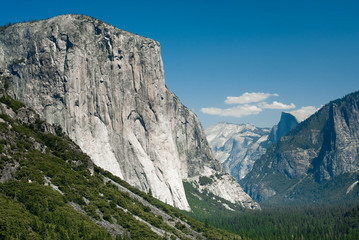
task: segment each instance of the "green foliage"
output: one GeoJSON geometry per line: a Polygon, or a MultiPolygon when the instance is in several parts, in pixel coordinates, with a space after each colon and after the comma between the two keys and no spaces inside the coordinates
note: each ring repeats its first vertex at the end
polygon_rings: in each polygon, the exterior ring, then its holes
{"type": "Polygon", "coordinates": [[[0,28],[0,32],[4,31],[5,29],[12,25],[13,25],[10,21],[9,23],[5,25],[1,25],[0,28]]]}
{"type": "MultiPolygon", "coordinates": [[[[4,25],[0,25],[0,32],[4,31],[4,30],[13,25],[18,24],[16,23],[12,23],[10,22],[4,25]]],[[[25,20],[21,23],[27,23],[25,22],[33,23],[38,21],[40,20],[36,20],[32,19],[28,21],[25,21],[25,20]]]]}
{"type": "MultiPolygon", "coordinates": [[[[0,239],[114,239],[111,235],[104,229],[95,224],[94,221],[117,224],[123,227],[126,231],[122,236],[118,235],[115,239],[163,239],[152,231],[148,225],[135,218],[140,218],[155,227],[164,230],[172,237],[187,239],[186,234],[192,234],[189,228],[199,232],[211,239],[222,239],[217,236],[221,235],[226,239],[233,239],[236,235],[203,224],[188,217],[178,210],[133,187],[126,182],[95,166],[93,175],[88,171],[90,158],[81,152],[78,146],[60,132],[56,135],[43,132],[45,122],[38,119],[33,124],[25,124],[6,115],[0,115],[5,122],[0,123],[0,147],[2,154],[0,160],[0,166],[9,163],[18,165],[12,180],[0,185],[0,201],[2,208],[0,212],[0,239]],[[120,191],[118,185],[121,185],[171,216],[178,223],[175,227],[167,223],[161,215],[154,214],[151,207],[130,196],[127,192],[120,191]],[[83,211],[86,215],[81,214],[70,205],[75,205],[83,211]],[[105,177],[114,180],[110,183],[105,177]],[[34,148],[35,141],[38,147],[34,148]],[[17,217],[21,220],[16,222],[17,217]]],[[[21,105],[10,98],[3,98],[3,102],[17,111],[21,105]]]]}
{"type": "MultiPolygon", "coordinates": [[[[13,205],[9,205],[10,210],[16,206],[20,206],[27,214],[24,219],[28,226],[29,231],[10,231],[7,226],[12,226],[8,224],[1,228],[2,236],[6,239],[22,236],[26,239],[33,235],[33,239],[112,239],[111,235],[105,230],[96,225],[87,217],[79,213],[67,203],[72,202],[79,204],[89,216],[99,221],[106,221],[113,224],[115,218],[124,221],[117,206],[123,206],[151,222],[156,222],[159,227],[163,222],[142,205],[110,184],[105,184],[101,175],[97,173],[92,177],[87,169],[89,159],[70,139],[41,132],[43,122],[39,120],[35,124],[30,126],[13,120],[7,116],[0,116],[5,120],[6,130],[10,124],[11,131],[0,131],[0,139],[4,138],[8,140],[0,142],[2,149],[20,165],[16,172],[14,180],[0,185],[1,196],[5,199],[12,199],[13,205]],[[35,150],[32,146],[34,140],[45,147],[46,151],[35,150]],[[58,192],[53,189],[49,184],[56,187],[58,192]],[[84,197],[89,200],[88,204],[84,201],[84,197]]],[[[135,219],[131,213],[125,215],[130,236],[135,239],[144,236],[148,239],[159,239],[158,235],[153,232],[147,225],[135,219]]],[[[1,212],[1,222],[9,222],[11,215],[1,212]]],[[[2,156],[1,160],[5,163],[11,161],[2,156]]],[[[6,200],[9,204],[12,201],[6,200]]]]}
{"type": "MultiPolygon", "coordinates": [[[[242,207],[231,203],[210,193],[206,192],[201,193],[188,182],[183,182],[186,194],[187,199],[191,207],[192,211],[188,212],[182,211],[187,215],[201,221],[200,225],[194,221],[191,226],[198,231],[202,231],[207,238],[212,239],[231,239],[235,239],[239,238],[238,235],[232,235],[225,231],[217,229],[211,226],[212,222],[207,221],[213,218],[213,219],[220,218],[223,216],[227,216],[227,214],[232,214],[235,210],[235,212],[239,212],[244,211],[242,207]],[[232,209],[232,210],[227,209],[224,204],[228,207],[232,209]]],[[[223,226],[219,225],[212,225],[216,227],[223,228],[223,226]]]]}
{"type": "Polygon", "coordinates": [[[270,199],[265,202],[268,204],[272,204],[276,202],[287,205],[297,205],[302,204],[306,202],[314,202],[318,204],[339,204],[346,205],[352,202],[358,201],[359,192],[359,188],[356,184],[351,191],[347,193],[347,189],[356,181],[359,179],[359,173],[354,173],[348,174],[349,173],[332,178],[332,179],[322,183],[319,183],[315,181],[313,174],[309,174],[304,178],[297,184],[287,189],[284,194],[279,194],[270,199]]]}
{"type": "Polygon", "coordinates": [[[213,180],[210,178],[206,176],[200,176],[199,179],[199,184],[203,186],[205,185],[209,185],[209,184],[213,183],[213,180]]]}
{"type": "Polygon", "coordinates": [[[359,97],[359,90],[344,97],[345,98],[335,100],[323,107],[309,118],[302,122],[278,142],[269,147],[266,152],[260,159],[256,161],[251,172],[243,179],[239,183],[246,188],[251,190],[251,196],[257,201],[271,203],[277,202],[294,205],[303,202],[323,202],[336,203],[350,199],[357,199],[358,187],[348,195],[346,191],[351,184],[359,179],[359,173],[345,174],[335,177],[335,169],[339,168],[336,163],[331,160],[336,151],[342,152],[334,146],[336,139],[335,135],[339,134],[337,128],[333,125],[336,118],[332,112],[334,107],[336,113],[345,121],[350,131],[354,131],[349,119],[356,119],[355,110],[359,97]],[[265,188],[274,190],[276,194],[268,200],[263,198],[263,194],[265,188]],[[299,153],[302,151],[309,156],[314,153],[312,158],[301,160],[300,156],[294,156],[293,153],[299,153]],[[325,171],[329,172],[331,180],[325,180],[323,177],[325,171]],[[303,171],[302,165],[304,160],[309,164],[308,169],[303,171]]]}
{"type": "MultiPolygon", "coordinates": [[[[227,205],[236,210],[232,211],[224,208],[219,199],[215,200],[204,193],[201,193],[193,187],[190,183],[184,182],[187,199],[192,209],[192,212],[184,212],[194,218],[199,220],[204,223],[204,227],[209,227],[212,225],[240,235],[243,239],[358,239],[359,233],[359,208],[358,199],[359,187],[355,187],[351,192],[347,194],[346,190],[351,183],[358,179],[359,174],[348,174],[340,177],[321,186],[315,183],[310,177],[302,182],[300,186],[308,189],[313,195],[323,193],[325,189],[333,189],[325,193],[328,199],[337,199],[345,194],[347,201],[343,202],[334,201],[330,200],[329,203],[319,202],[306,205],[300,204],[303,202],[293,200],[295,193],[304,190],[297,188],[293,188],[291,194],[287,196],[285,202],[275,199],[271,202],[262,205],[263,210],[255,210],[237,209],[232,205],[227,205]],[[334,184],[342,190],[340,191],[335,191],[334,184]],[[274,205],[274,202],[280,202],[281,204],[274,205]]],[[[307,198],[311,196],[303,196],[307,198]]]]}
{"type": "Polygon", "coordinates": [[[187,229],[186,225],[183,224],[179,222],[176,222],[175,227],[181,231],[187,234],[189,234],[189,230],[187,229]]]}
{"type": "Polygon", "coordinates": [[[17,181],[12,181],[0,185],[0,238],[3,239],[98,239],[101,235],[101,239],[113,239],[104,229],[99,227],[65,203],[64,198],[61,194],[57,193],[50,188],[37,184],[29,184],[17,181]]]}
{"type": "MultiPolygon", "coordinates": [[[[224,230],[219,229],[213,227],[209,225],[205,226],[205,224],[188,216],[192,216],[190,212],[181,211],[168,205],[149,195],[148,195],[134,187],[130,185],[126,182],[119,178],[100,168],[95,167],[95,172],[101,173],[101,175],[105,176],[111,179],[120,184],[134,193],[139,196],[140,196],[153,205],[157,207],[162,210],[173,218],[173,219],[178,218],[185,222],[194,230],[201,233],[209,239],[219,239],[217,240],[226,239],[241,239],[237,234],[230,233],[224,230]]],[[[161,228],[167,230],[171,232],[181,239],[187,239],[180,233],[188,233],[189,229],[182,226],[177,225],[180,232],[175,229],[166,227],[165,225],[161,225],[161,228]]],[[[154,221],[144,217],[142,218],[145,219],[149,222],[154,221]]],[[[159,217],[157,217],[159,222],[163,220],[159,217]]],[[[229,206],[232,204],[228,202],[229,206]]],[[[157,225],[152,222],[155,226],[157,225]]],[[[224,208],[222,204],[222,208],[224,208]]],[[[173,235],[170,237],[174,237],[173,235]]]]}
{"type": "Polygon", "coordinates": [[[188,213],[189,215],[197,218],[204,222],[208,218],[212,216],[219,216],[225,213],[235,211],[241,211],[244,209],[240,206],[232,203],[224,199],[218,197],[210,193],[206,192],[201,193],[188,182],[183,182],[186,194],[187,199],[191,207],[192,212],[188,213]],[[223,205],[225,204],[228,208],[223,205]],[[233,210],[229,210],[229,208],[233,210]]]}
{"type": "Polygon", "coordinates": [[[252,239],[358,239],[359,233],[359,206],[349,207],[345,206],[321,205],[315,206],[284,207],[267,207],[260,211],[250,211],[234,212],[219,216],[213,216],[206,221],[215,226],[220,227],[238,234],[245,238],[252,239]]]}
{"type": "Polygon", "coordinates": [[[21,102],[17,101],[11,98],[5,94],[6,95],[4,95],[0,98],[0,102],[4,103],[5,104],[10,108],[13,109],[14,112],[17,112],[19,108],[26,106],[21,102]]]}

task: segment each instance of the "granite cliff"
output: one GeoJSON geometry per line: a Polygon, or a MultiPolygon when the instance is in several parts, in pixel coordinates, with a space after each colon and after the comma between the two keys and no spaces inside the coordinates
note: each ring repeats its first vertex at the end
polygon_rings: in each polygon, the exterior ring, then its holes
{"type": "Polygon", "coordinates": [[[254,164],[253,169],[241,182],[247,191],[255,200],[262,201],[274,197],[279,201],[296,200],[311,201],[330,200],[334,201],[350,197],[346,195],[353,191],[355,196],[358,189],[356,185],[359,175],[359,92],[355,92],[340,99],[331,102],[323,107],[317,112],[306,120],[302,122],[287,135],[281,138],[277,143],[272,145],[262,157],[254,164]]]}
{"type": "Polygon", "coordinates": [[[291,114],[286,112],[282,112],[281,117],[281,118],[278,124],[272,127],[271,131],[268,138],[270,142],[275,142],[279,141],[281,137],[285,135],[291,130],[298,125],[299,122],[298,121],[295,116],[294,116],[291,114]]]}
{"type": "Polygon", "coordinates": [[[208,226],[187,216],[177,209],[161,202],[108,172],[94,165],[89,156],[83,153],[79,147],[64,133],[59,126],[49,124],[31,109],[8,95],[9,79],[0,74],[0,239],[99,239],[104,240],[127,239],[219,239],[242,239],[238,235],[208,226]]]}
{"type": "Polygon", "coordinates": [[[301,110],[297,111],[289,112],[282,112],[279,123],[271,128],[260,128],[250,124],[234,124],[222,122],[214,125],[205,130],[206,136],[215,156],[222,164],[225,171],[235,177],[239,181],[245,177],[252,169],[253,165],[266,151],[271,144],[279,141],[281,137],[286,135],[302,121],[306,119],[313,112],[307,111],[303,114],[301,110]]]}
{"type": "Polygon", "coordinates": [[[195,114],[185,107],[175,95],[166,88],[160,45],[156,41],[127,32],[90,17],[75,15],[64,15],[47,20],[30,23],[21,23],[8,27],[0,33],[0,71],[2,75],[9,77],[14,97],[32,108],[51,124],[58,124],[82,150],[90,156],[94,163],[140,189],[153,194],[156,198],[184,210],[190,210],[185,194],[182,180],[222,171],[220,163],[214,159],[203,130],[195,114]]]}

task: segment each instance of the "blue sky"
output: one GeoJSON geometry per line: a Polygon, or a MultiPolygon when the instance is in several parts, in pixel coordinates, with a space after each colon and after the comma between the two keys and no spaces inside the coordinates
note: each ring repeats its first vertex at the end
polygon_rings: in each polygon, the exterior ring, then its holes
{"type": "Polygon", "coordinates": [[[38,1],[6,1],[2,3],[1,25],[11,22],[35,19],[44,19],[58,15],[72,13],[90,15],[125,30],[157,40],[161,43],[167,85],[181,100],[184,104],[196,113],[205,128],[217,122],[224,121],[236,123],[250,123],[262,127],[270,127],[279,121],[281,111],[291,111],[310,106],[318,107],[359,89],[359,1],[226,1],[105,1],[38,1]]]}

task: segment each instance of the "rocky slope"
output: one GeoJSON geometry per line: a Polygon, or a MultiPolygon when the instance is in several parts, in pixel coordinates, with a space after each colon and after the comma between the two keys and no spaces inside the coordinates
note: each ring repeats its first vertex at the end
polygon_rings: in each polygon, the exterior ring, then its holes
{"type": "Polygon", "coordinates": [[[278,124],[272,127],[271,131],[268,138],[270,142],[275,142],[279,141],[282,136],[284,136],[297,126],[299,123],[305,120],[316,112],[318,109],[312,106],[307,106],[309,107],[302,107],[301,109],[292,111],[290,112],[282,112],[280,120],[278,124]]]}
{"type": "Polygon", "coordinates": [[[308,107],[290,112],[282,112],[279,123],[270,129],[266,128],[259,128],[249,124],[232,124],[223,122],[214,125],[205,130],[207,136],[208,142],[212,149],[216,158],[221,162],[225,171],[235,177],[239,181],[247,175],[252,169],[254,163],[265,153],[267,148],[273,143],[277,142],[280,138],[288,133],[300,123],[310,116],[315,111],[315,107],[308,107]]]}
{"type": "Polygon", "coordinates": [[[241,239],[240,236],[207,226],[184,215],[177,209],[165,204],[133,187],[117,177],[95,166],[89,157],[81,151],[79,147],[64,134],[59,126],[51,125],[40,119],[32,109],[26,108],[24,104],[14,100],[6,94],[1,86],[7,80],[0,76],[0,224],[0,239],[7,239],[179,239],[241,239]]]}
{"type": "Polygon", "coordinates": [[[9,76],[14,97],[32,108],[50,123],[60,125],[73,141],[77,143],[85,153],[89,155],[95,164],[122,178],[138,188],[147,192],[151,191],[154,196],[163,201],[184,210],[190,210],[185,194],[182,180],[222,169],[219,162],[214,159],[203,130],[196,116],[180,102],[178,98],[166,88],[159,43],[153,40],[129,33],[90,17],[75,15],[63,15],[44,21],[16,24],[7,28],[0,33],[0,71],[9,76]]]}
{"type": "Polygon", "coordinates": [[[265,128],[258,128],[250,124],[231,124],[222,122],[224,123],[219,123],[210,127],[205,130],[209,144],[213,150],[215,156],[222,164],[224,170],[234,176],[238,181],[244,177],[252,168],[255,161],[260,158],[261,155],[264,154],[270,142],[268,142],[269,129],[265,128]]]}
{"type": "Polygon", "coordinates": [[[306,201],[317,201],[324,198],[331,199],[334,197],[340,199],[346,198],[346,192],[350,193],[356,185],[354,184],[359,174],[359,92],[355,92],[343,98],[331,102],[322,108],[308,119],[301,123],[286,136],[281,138],[279,142],[272,145],[262,157],[254,164],[253,169],[241,182],[249,194],[260,202],[276,195],[281,200],[287,200],[300,199],[306,201]],[[342,195],[338,196],[339,191],[342,195]]]}

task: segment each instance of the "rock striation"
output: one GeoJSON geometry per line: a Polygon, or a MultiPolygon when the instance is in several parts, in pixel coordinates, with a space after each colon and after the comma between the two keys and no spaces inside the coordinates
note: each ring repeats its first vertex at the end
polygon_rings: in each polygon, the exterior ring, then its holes
{"type": "Polygon", "coordinates": [[[51,124],[58,124],[83,151],[89,155],[95,164],[116,175],[142,190],[149,192],[162,201],[185,210],[190,210],[181,180],[201,175],[209,170],[222,171],[220,163],[214,159],[203,130],[195,114],[183,105],[180,101],[165,85],[164,74],[160,44],[156,41],[127,32],[90,17],[75,15],[63,15],[51,19],[32,23],[21,23],[10,26],[0,33],[0,71],[10,77],[14,97],[32,108],[51,124]]]}
{"type": "Polygon", "coordinates": [[[193,177],[185,180],[188,182],[201,193],[206,194],[206,196],[213,199],[213,195],[217,197],[222,200],[223,199],[228,201],[239,206],[249,209],[261,209],[260,205],[257,202],[253,201],[251,197],[246,193],[242,189],[234,177],[228,174],[219,174],[218,172],[211,175],[206,175],[193,177]],[[212,197],[207,193],[213,194],[212,197]]]}
{"type": "Polygon", "coordinates": [[[246,176],[251,170],[255,161],[261,157],[265,152],[270,143],[268,140],[269,132],[269,128],[259,128],[249,124],[232,124],[223,122],[214,125],[205,130],[208,141],[213,150],[215,156],[222,164],[225,171],[235,177],[238,181],[246,176]]]}
{"type": "Polygon", "coordinates": [[[358,175],[359,167],[359,92],[355,92],[340,99],[331,102],[322,108],[316,113],[301,123],[288,134],[270,147],[265,154],[254,164],[253,169],[245,178],[241,180],[242,185],[253,198],[259,201],[266,200],[273,196],[278,195],[284,198],[289,198],[293,199],[301,197],[306,200],[310,199],[316,201],[321,198],[325,198],[325,192],[329,190],[333,192],[339,192],[339,186],[344,184],[345,190],[352,184],[353,179],[349,178],[358,175]],[[322,191],[315,196],[309,191],[314,191],[325,185],[322,191]],[[345,185],[347,180],[349,185],[345,185]],[[337,182],[336,179],[342,179],[337,182]]]}
{"type": "Polygon", "coordinates": [[[10,97],[4,85],[8,86],[7,79],[0,75],[0,165],[1,239],[18,239],[20,235],[24,239],[63,239],[67,238],[78,239],[215,239],[219,236],[223,239],[229,239],[240,238],[240,236],[210,227],[187,217],[175,209],[156,200],[152,197],[133,187],[126,182],[94,165],[89,156],[83,153],[79,147],[57,126],[51,125],[39,118],[37,114],[22,103],[10,97]],[[66,220],[66,225],[58,222],[65,223],[61,219],[66,220]],[[55,227],[60,224],[62,229],[55,227]]]}
{"type": "Polygon", "coordinates": [[[279,123],[270,129],[256,127],[251,124],[232,124],[223,122],[214,125],[205,130],[207,138],[216,158],[221,162],[225,171],[235,177],[239,181],[245,177],[252,169],[253,165],[266,151],[270,145],[278,141],[298,125],[298,123],[303,121],[311,115],[316,109],[313,107],[308,107],[290,112],[282,112],[279,123]]]}

